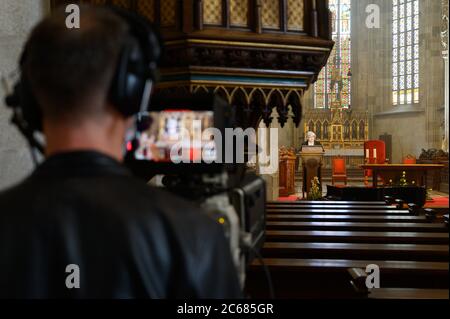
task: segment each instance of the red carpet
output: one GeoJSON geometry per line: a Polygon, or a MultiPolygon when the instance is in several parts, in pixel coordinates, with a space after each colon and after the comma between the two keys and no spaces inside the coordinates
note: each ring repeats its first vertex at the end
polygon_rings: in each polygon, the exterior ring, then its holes
{"type": "Polygon", "coordinates": [[[291,195],[287,197],[280,197],[279,196],[278,201],[296,201],[298,198],[299,197],[295,195],[291,195]]]}
{"type": "Polygon", "coordinates": [[[436,207],[449,207],[449,197],[447,196],[436,196],[431,200],[426,202],[425,207],[431,208],[436,207]]]}

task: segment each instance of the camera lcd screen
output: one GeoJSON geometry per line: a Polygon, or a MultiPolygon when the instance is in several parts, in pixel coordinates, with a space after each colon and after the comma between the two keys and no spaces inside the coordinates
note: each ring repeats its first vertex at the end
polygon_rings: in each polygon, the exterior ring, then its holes
{"type": "Polygon", "coordinates": [[[186,110],[174,109],[172,110],[164,110],[157,112],[152,112],[148,113],[148,128],[142,132],[139,138],[139,145],[134,156],[138,160],[143,160],[155,162],[171,163],[188,163],[211,162],[216,160],[216,149],[213,135],[208,133],[208,129],[212,129],[214,121],[214,111],[186,110]]]}

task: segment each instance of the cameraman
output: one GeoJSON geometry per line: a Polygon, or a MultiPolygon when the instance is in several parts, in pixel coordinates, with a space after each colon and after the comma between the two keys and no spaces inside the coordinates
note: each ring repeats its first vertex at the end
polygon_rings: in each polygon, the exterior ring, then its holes
{"type": "Polygon", "coordinates": [[[241,297],[241,291],[229,247],[220,225],[202,213],[200,209],[159,189],[151,188],[136,178],[122,165],[125,137],[133,122],[131,118],[123,115],[111,101],[111,81],[119,69],[117,65],[124,44],[130,36],[130,26],[121,16],[106,8],[81,6],[80,29],[68,29],[65,24],[66,16],[63,8],[57,10],[34,29],[26,46],[26,61],[22,66],[42,115],[42,128],[46,141],[45,152],[46,160],[22,183],[0,194],[0,297],[7,298],[232,298],[241,297]]]}

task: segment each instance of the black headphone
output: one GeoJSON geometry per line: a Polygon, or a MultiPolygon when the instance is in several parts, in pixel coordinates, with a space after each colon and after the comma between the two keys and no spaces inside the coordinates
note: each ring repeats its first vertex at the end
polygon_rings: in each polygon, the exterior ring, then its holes
{"type": "MultiPolygon", "coordinates": [[[[112,6],[108,8],[123,19],[129,25],[129,37],[127,37],[118,57],[115,73],[112,80],[109,93],[109,102],[125,117],[129,117],[139,113],[147,111],[152,86],[156,78],[156,71],[162,49],[162,43],[159,36],[145,18],[135,13],[112,6]]],[[[42,114],[36,99],[32,93],[31,86],[24,69],[27,55],[27,45],[25,45],[20,61],[20,69],[21,73],[19,81],[15,84],[13,93],[5,98],[6,105],[14,110],[12,121],[27,139],[31,146],[37,148],[42,152],[43,148],[34,138],[34,133],[42,130],[42,114]]]]}

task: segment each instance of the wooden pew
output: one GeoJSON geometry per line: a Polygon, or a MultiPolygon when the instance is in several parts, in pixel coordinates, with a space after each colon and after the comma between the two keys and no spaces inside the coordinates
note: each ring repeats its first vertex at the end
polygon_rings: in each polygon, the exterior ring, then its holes
{"type": "MultiPolygon", "coordinates": [[[[269,269],[271,274],[276,298],[354,298],[358,296],[350,283],[347,272],[347,268],[364,268],[370,264],[377,264],[380,268],[380,275],[383,288],[416,288],[439,289],[448,289],[448,262],[365,260],[333,259],[299,259],[277,258],[265,258],[264,263],[269,269]]],[[[247,277],[247,291],[253,298],[268,298],[267,284],[264,280],[262,267],[259,261],[255,260],[247,277]]]]}
{"type": "Polygon", "coordinates": [[[266,241],[269,242],[281,241],[286,242],[336,242],[359,243],[384,243],[388,244],[392,243],[403,244],[449,244],[449,233],[409,232],[375,232],[343,231],[306,231],[284,230],[266,230],[266,241]]]}
{"type": "Polygon", "coordinates": [[[449,261],[449,251],[447,245],[431,245],[409,244],[379,244],[357,243],[327,243],[307,242],[303,243],[293,242],[266,242],[263,249],[263,255],[267,258],[299,258],[352,259],[356,260],[360,259],[381,260],[400,260],[423,261],[449,261]]]}
{"type": "Polygon", "coordinates": [[[431,223],[410,223],[386,222],[382,223],[368,222],[331,222],[315,221],[311,222],[287,221],[266,221],[266,228],[269,230],[313,230],[336,231],[346,231],[391,232],[418,232],[447,233],[448,229],[443,224],[431,223]]]}
{"type": "Polygon", "coordinates": [[[380,288],[378,289],[372,289],[371,291],[367,296],[367,298],[372,299],[406,299],[410,300],[417,299],[436,300],[449,299],[449,289],[426,289],[404,288],[380,288]]]}
{"type": "Polygon", "coordinates": [[[381,205],[377,206],[367,205],[325,205],[321,204],[301,205],[279,204],[271,204],[265,206],[269,209],[325,209],[337,209],[360,210],[394,210],[397,208],[393,206],[381,205]]]}
{"type": "Polygon", "coordinates": [[[267,205],[278,204],[299,205],[313,205],[317,204],[326,205],[363,205],[380,206],[384,206],[388,204],[384,201],[357,201],[316,201],[302,200],[300,201],[269,201],[268,200],[267,205]]]}
{"type": "Polygon", "coordinates": [[[357,222],[397,222],[408,223],[427,222],[426,218],[423,216],[419,216],[385,215],[331,215],[309,214],[300,215],[292,214],[270,214],[265,217],[269,221],[328,221],[357,222]]]}
{"type": "MultiPolygon", "coordinates": [[[[267,204],[266,241],[262,253],[265,263],[271,272],[277,298],[360,298],[350,283],[346,269],[359,267],[363,268],[372,263],[379,265],[381,272],[381,280],[384,293],[380,289],[377,295],[370,295],[370,298],[387,298],[397,295],[421,297],[428,292],[433,296],[448,295],[448,267],[449,255],[448,246],[449,240],[448,227],[434,218],[434,212],[428,210],[424,216],[417,210],[397,209],[406,206],[398,200],[397,207],[388,205],[383,202],[372,203],[368,202],[302,202],[275,202],[267,204]]],[[[247,289],[252,297],[268,298],[267,285],[259,261],[254,261],[247,276],[247,289]]],[[[394,198],[389,203],[396,203],[394,198]]]]}
{"type": "Polygon", "coordinates": [[[428,289],[406,288],[368,288],[366,285],[367,273],[362,269],[356,268],[347,269],[351,279],[351,284],[357,294],[360,298],[377,299],[445,299],[449,300],[449,289],[428,289]]]}
{"type": "Polygon", "coordinates": [[[334,214],[341,215],[343,214],[360,215],[407,215],[411,213],[407,210],[364,210],[342,209],[315,209],[306,207],[301,209],[297,208],[267,208],[266,211],[267,214],[334,214]]]}

